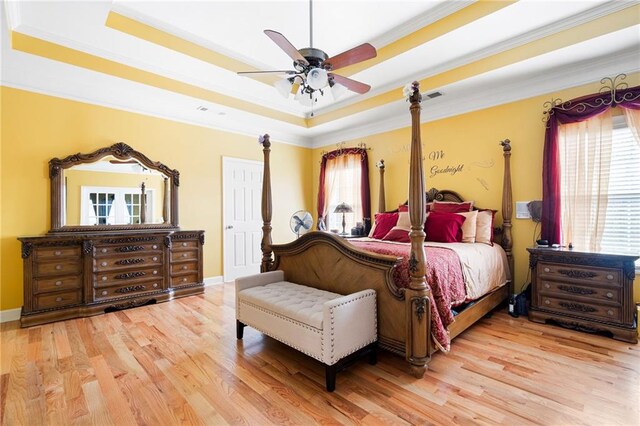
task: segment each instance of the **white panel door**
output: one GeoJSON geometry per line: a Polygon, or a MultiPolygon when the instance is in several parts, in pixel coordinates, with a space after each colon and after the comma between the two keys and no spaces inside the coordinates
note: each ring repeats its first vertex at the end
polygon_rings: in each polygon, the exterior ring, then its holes
{"type": "Polygon", "coordinates": [[[263,163],[254,161],[223,157],[223,253],[224,281],[229,282],[238,277],[259,273],[262,254],[260,248],[262,233],[261,203],[263,168],[263,163]]]}

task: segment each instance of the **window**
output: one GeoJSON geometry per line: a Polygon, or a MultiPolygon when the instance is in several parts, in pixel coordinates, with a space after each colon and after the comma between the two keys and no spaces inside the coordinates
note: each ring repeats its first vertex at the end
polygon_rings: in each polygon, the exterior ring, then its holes
{"type": "MultiPolygon", "coordinates": [[[[81,193],[82,200],[81,207],[81,225],[103,225],[126,224],[141,224],[141,201],[142,196],[140,188],[112,187],[97,187],[81,186],[81,193]]],[[[146,194],[146,206],[147,218],[153,218],[154,205],[153,200],[154,191],[151,189],[147,189],[146,194]]]]}
{"type": "MultiPolygon", "coordinates": [[[[571,242],[577,247],[608,252],[640,254],[640,147],[627,124],[624,116],[611,117],[608,112],[580,122],[559,126],[559,136],[560,178],[562,199],[561,208],[562,236],[564,245],[571,242]]],[[[635,266],[640,269],[640,260],[635,266]]]]}

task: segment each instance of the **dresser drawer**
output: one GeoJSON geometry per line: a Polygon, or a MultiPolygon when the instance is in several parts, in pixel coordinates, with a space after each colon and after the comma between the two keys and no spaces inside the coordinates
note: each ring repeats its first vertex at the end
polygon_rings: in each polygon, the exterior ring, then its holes
{"type": "Polygon", "coordinates": [[[616,269],[599,268],[580,265],[566,265],[540,262],[537,267],[537,273],[540,278],[547,278],[559,280],[568,280],[585,281],[607,285],[617,286],[621,286],[621,280],[620,271],[616,269]]]}
{"type": "Polygon", "coordinates": [[[606,301],[616,304],[621,304],[623,293],[621,288],[616,286],[606,287],[599,287],[592,285],[585,285],[563,282],[558,282],[542,278],[539,285],[540,287],[538,290],[541,294],[554,297],[555,296],[590,302],[600,303],[606,301]]]}
{"type": "Polygon", "coordinates": [[[191,262],[177,263],[171,265],[171,274],[173,275],[182,273],[197,272],[198,270],[198,263],[194,261],[195,262],[191,262]]]}
{"type": "Polygon", "coordinates": [[[129,268],[134,268],[138,269],[150,266],[159,266],[163,264],[163,257],[162,253],[153,253],[151,254],[141,253],[137,255],[125,257],[120,256],[116,257],[102,257],[99,259],[94,259],[94,265],[93,270],[96,272],[107,271],[115,269],[119,270],[129,268]]]}
{"type": "Polygon", "coordinates": [[[77,289],[81,289],[82,285],[82,280],[80,275],[73,276],[68,276],[51,278],[41,279],[34,279],[34,293],[42,293],[56,291],[77,289]]]}
{"type": "Polygon", "coordinates": [[[128,253],[162,253],[162,242],[144,242],[142,243],[136,243],[117,245],[95,245],[95,257],[98,258],[117,255],[121,256],[128,253]]]}
{"type": "Polygon", "coordinates": [[[618,306],[600,305],[596,303],[590,303],[566,299],[556,298],[551,296],[539,295],[539,308],[567,315],[571,315],[596,319],[609,322],[622,322],[622,308],[618,306]]]}
{"type": "Polygon", "coordinates": [[[63,275],[76,274],[80,273],[82,269],[80,259],[61,259],[57,261],[37,262],[35,265],[35,276],[39,277],[57,275],[63,275]]]}
{"type": "Polygon", "coordinates": [[[170,280],[171,284],[171,287],[178,287],[187,285],[198,284],[198,274],[189,274],[187,275],[171,276],[170,280]]]}
{"type": "Polygon", "coordinates": [[[67,292],[47,293],[34,296],[34,304],[36,310],[47,309],[79,304],[81,300],[81,291],[65,291],[67,292]]]}
{"type": "Polygon", "coordinates": [[[171,254],[171,259],[173,262],[178,261],[197,260],[198,258],[198,251],[196,250],[190,250],[186,251],[173,251],[171,254]]]}
{"type": "Polygon", "coordinates": [[[199,244],[197,240],[186,240],[184,241],[174,240],[172,245],[172,249],[178,251],[176,250],[189,249],[197,249],[199,244]]]}
{"type": "Polygon", "coordinates": [[[94,288],[94,300],[99,301],[126,296],[135,296],[149,292],[153,292],[163,290],[163,279],[159,279],[141,283],[116,286],[105,288],[94,288]]]}
{"type": "Polygon", "coordinates": [[[72,257],[81,258],[81,250],[79,246],[64,246],[62,247],[39,247],[34,250],[35,257],[39,261],[43,261],[57,259],[67,257],[72,257]]]}
{"type": "Polygon", "coordinates": [[[94,275],[94,287],[104,287],[118,285],[127,285],[136,284],[143,281],[156,280],[162,279],[163,273],[163,266],[155,267],[126,271],[122,270],[107,272],[101,272],[94,275]]]}

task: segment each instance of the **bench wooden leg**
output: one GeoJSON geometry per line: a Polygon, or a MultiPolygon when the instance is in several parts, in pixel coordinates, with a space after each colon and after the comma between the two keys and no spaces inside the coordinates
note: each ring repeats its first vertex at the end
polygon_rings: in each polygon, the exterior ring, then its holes
{"type": "Polygon", "coordinates": [[[246,325],[238,320],[236,320],[236,329],[237,339],[243,339],[243,334],[244,328],[246,325]]]}
{"type": "Polygon", "coordinates": [[[371,365],[376,365],[377,363],[377,342],[374,342],[370,347],[370,351],[368,355],[368,363],[371,365]]]}
{"type": "Polygon", "coordinates": [[[336,379],[336,375],[338,370],[338,366],[339,365],[336,364],[332,365],[325,365],[326,375],[326,388],[328,392],[333,392],[335,389],[336,379]]]}

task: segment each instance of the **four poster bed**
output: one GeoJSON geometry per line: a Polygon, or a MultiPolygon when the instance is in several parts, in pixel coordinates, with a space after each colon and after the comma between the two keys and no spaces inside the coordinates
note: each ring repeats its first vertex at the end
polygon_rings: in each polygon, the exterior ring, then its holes
{"type": "MultiPolygon", "coordinates": [[[[466,272],[457,272],[453,268],[445,266],[443,274],[435,278],[432,265],[449,263],[452,251],[440,244],[425,243],[426,202],[435,200],[445,202],[464,202],[456,192],[431,190],[425,194],[420,127],[420,95],[418,83],[412,85],[411,105],[412,129],[408,209],[410,247],[405,243],[390,243],[381,249],[375,244],[384,244],[368,239],[352,243],[336,235],[325,232],[311,232],[288,244],[272,245],[271,238],[272,197],[270,179],[270,143],[268,134],[261,138],[264,156],[264,171],[262,205],[263,228],[261,272],[283,270],[287,281],[342,294],[352,293],[365,289],[376,289],[378,304],[378,342],[382,348],[404,355],[414,376],[422,378],[432,353],[439,349],[448,350],[448,342],[505,300],[512,291],[510,278],[513,272],[511,228],[512,202],[510,168],[510,144],[508,140],[503,141],[504,171],[502,206],[503,223],[499,233],[501,248],[479,243],[470,245],[504,259],[506,274],[493,283],[471,301],[466,293],[466,272]],[[463,302],[470,302],[454,319],[450,309],[463,302]],[[441,281],[442,288],[435,286],[432,281],[441,281]],[[425,253],[425,245],[428,253],[429,265],[425,253]],[[454,286],[453,281],[458,281],[458,289],[454,286]]],[[[381,181],[379,212],[384,210],[384,185],[381,181]]],[[[462,268],[460,258],[455,257],[458,270],[462,268]]],[[[498,264],[481,260],[478,264],[498,264]]],[[[379,173],[383,179],[384,168],[379,173]]]]}

